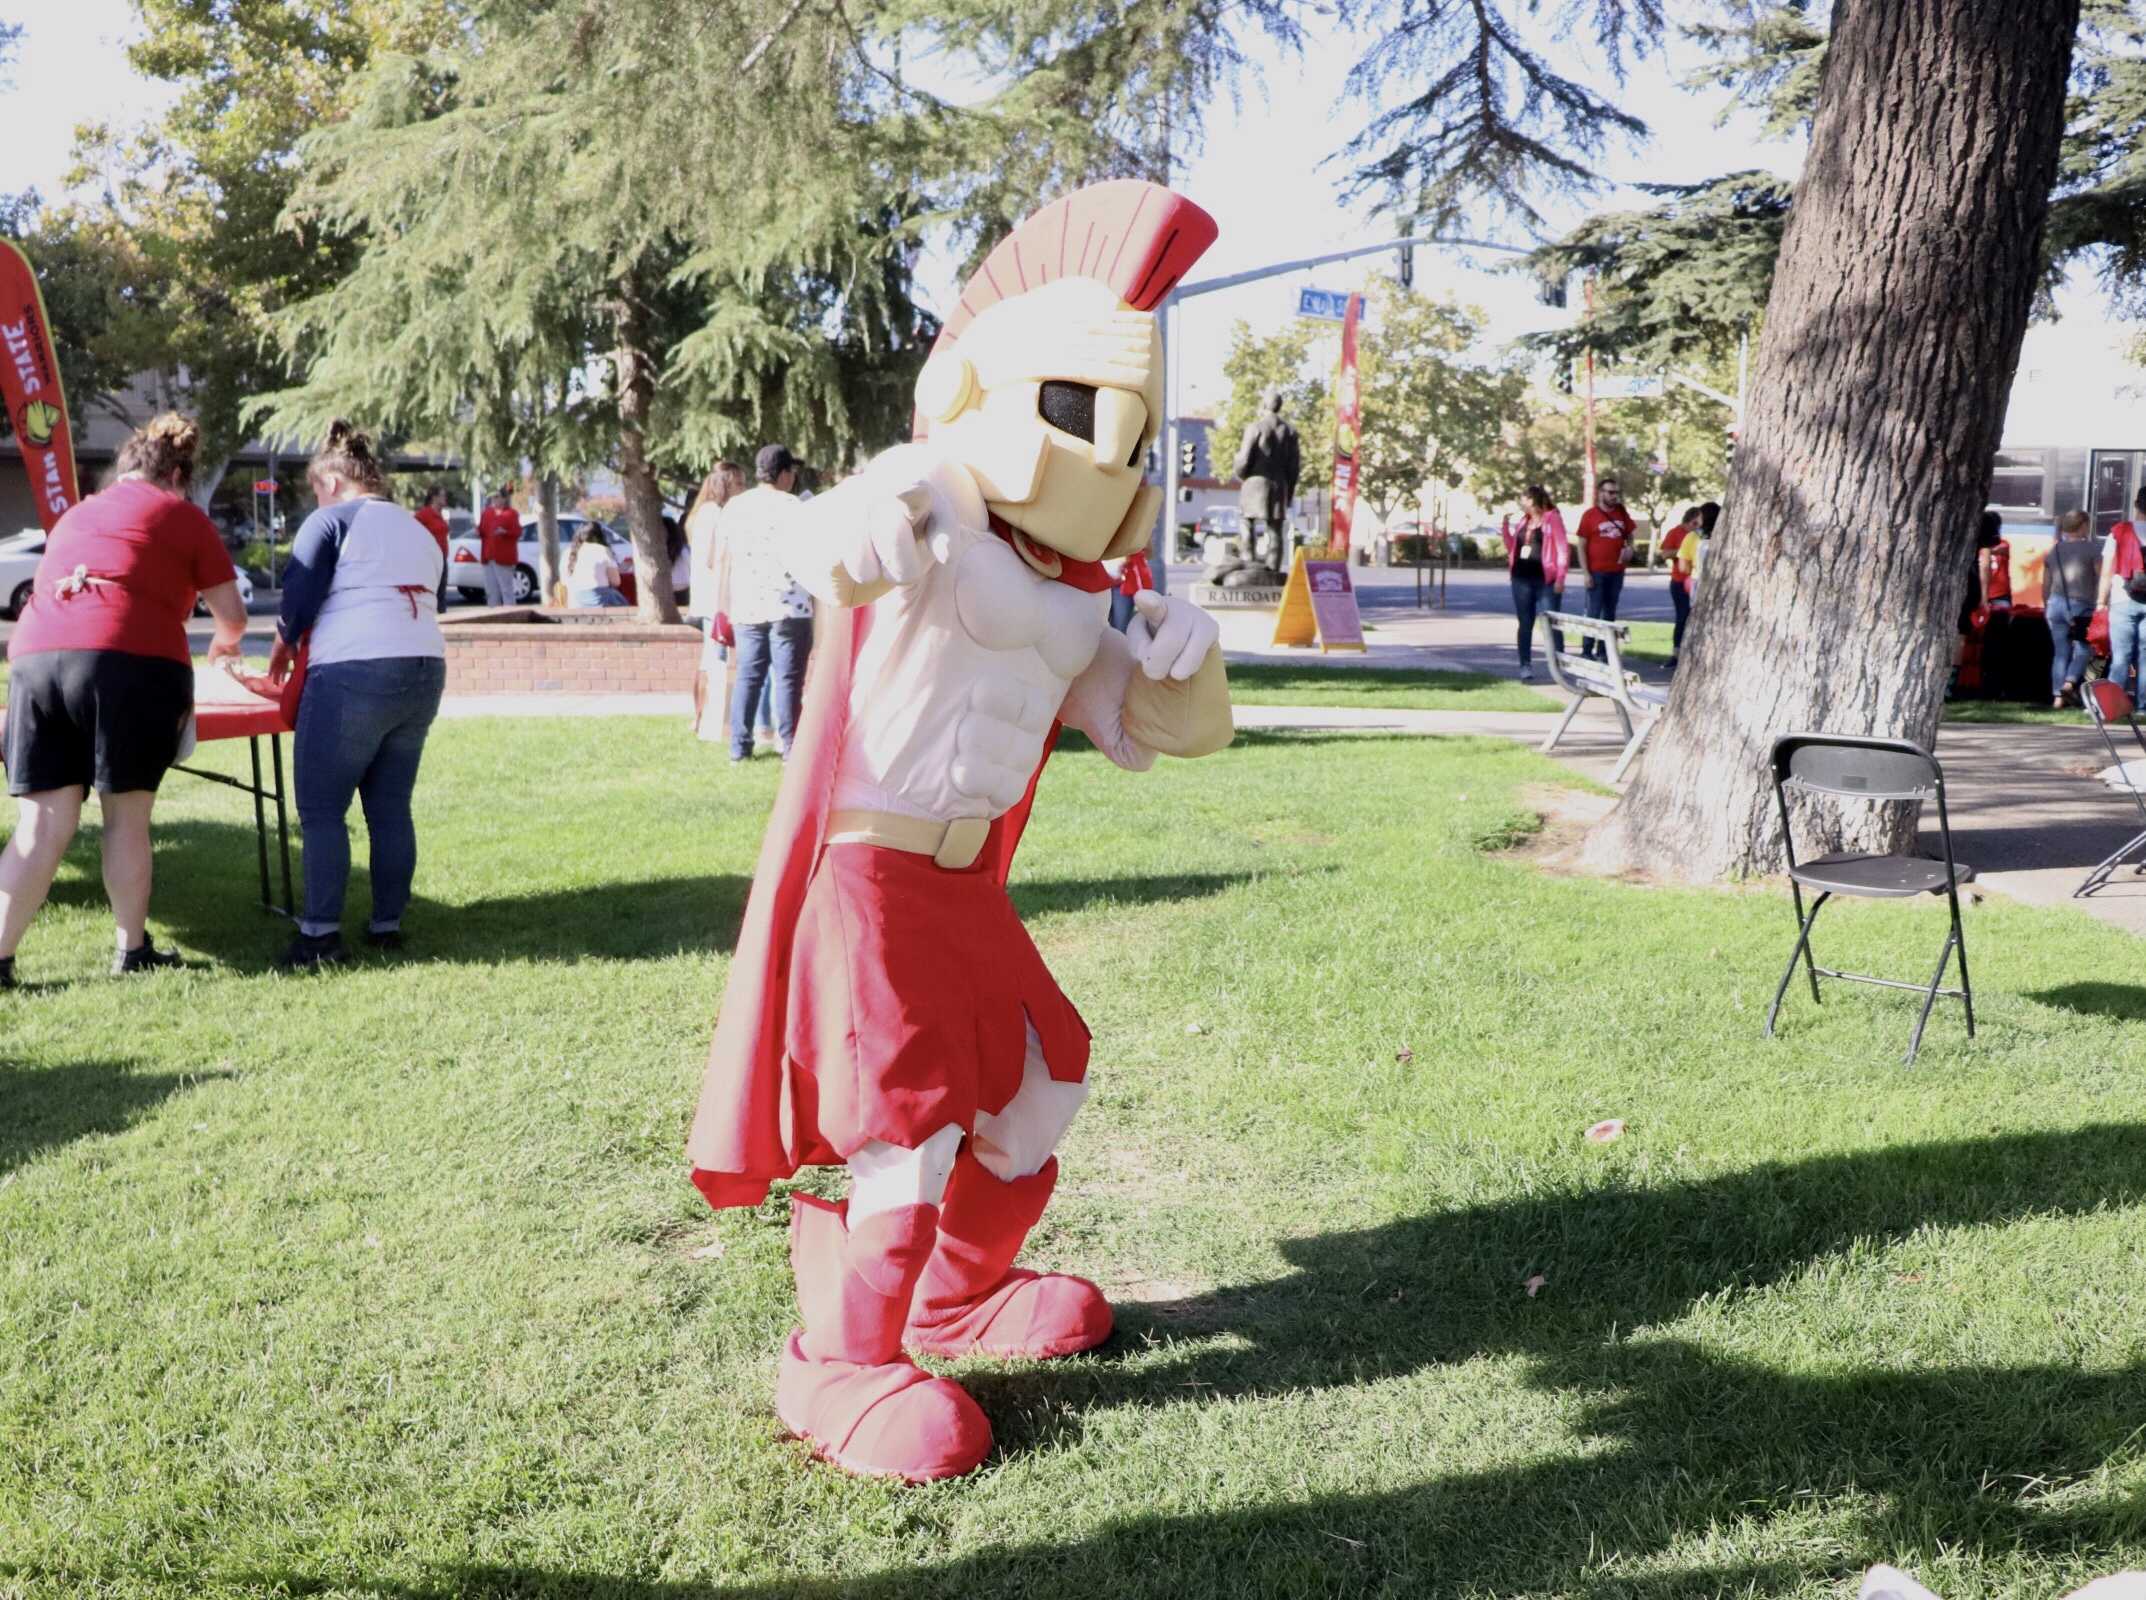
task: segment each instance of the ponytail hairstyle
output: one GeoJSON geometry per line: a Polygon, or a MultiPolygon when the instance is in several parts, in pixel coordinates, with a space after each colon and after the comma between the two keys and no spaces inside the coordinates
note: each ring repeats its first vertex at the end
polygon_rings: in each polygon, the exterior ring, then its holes
{"type": "Polygon", "coordinates": [[[330,423],[325,442],[309,462],[308,476],[315,481],[330,473],[337,475],[370,494],[384,496],[386,492],[385,472],[375,453],[370,437],[342,418],[330,423]]]}
{"type": "Polygon", "coordinates": [[[200,426],[195,420],[173,413],[163,413],[133,432],[121,447],[113,469],[115,478],[137,473],[162,487],[174,483],[182,494],[191,490],[200,440],[200,426]]]}

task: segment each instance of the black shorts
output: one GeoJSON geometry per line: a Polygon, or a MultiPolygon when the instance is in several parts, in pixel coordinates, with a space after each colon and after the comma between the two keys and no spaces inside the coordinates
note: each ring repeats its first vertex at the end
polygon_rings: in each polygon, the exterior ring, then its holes
{"type": "Polygon", "coordinates": [[[11,662],[4,748],[9,793],[18,796],[79,785],[102,792],[154,791],[177,756],[182,727],[193,709],[193,672],[190,664],[110,650],[58,650],[33,653],[11,662]]]}

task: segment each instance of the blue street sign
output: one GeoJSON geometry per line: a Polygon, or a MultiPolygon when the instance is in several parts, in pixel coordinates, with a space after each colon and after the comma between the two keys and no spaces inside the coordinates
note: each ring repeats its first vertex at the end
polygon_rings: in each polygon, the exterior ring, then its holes
{"type": "Polygon", "coordinates": [[[1303,317],[1344,322],[1349,293],[1306,287],[1300,290],[1298,316],[1303,317]]]}

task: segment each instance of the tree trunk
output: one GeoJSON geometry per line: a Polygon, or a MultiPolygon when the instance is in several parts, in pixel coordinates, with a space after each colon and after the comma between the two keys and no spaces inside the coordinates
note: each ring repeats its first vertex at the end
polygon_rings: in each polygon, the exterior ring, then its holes
{"type": "Polygon", "coordinates": [[[659,484],[647,454],[646,437],[654,399],[656,370],[647,349],[647,318],[645,305],[634,283],[624,283],[613,314],[617,341],[614,359],[620,421],[620,469],[630,533],[634,544],[638,615],[652,622],[678,623],[681,619],[672,589],[659,484]]]}
{"type": "MultiPolygon", "coordinates": [[[[1744,432],[1737,448],[1722,525],[1702,565],[1696,609],[1666,714],[1624,800],[1590,835],[1585,858],[1604,871],[1635,869],[1693,881],[1776,870],[1783,859],[1768,762],[1774,738],[1807,729],[1933,742],[1957,645],[1957,613],[2039,269],[2041,237],[2055,174],[2079,0],[1838,0],[1807,164],[1781,250],[1744,432]]],[[[1802,844],[1823,849],[1898,850],[1913,837],[1913,811],[1896,806],[1828,809],[1802,844]]]]}
{"type": "Polygon", "coordinates": [[[546,471],[540,479],[538,503],[539,559],[539,604],[548,605],[562,574],[558,519],[560,487],[556,474],[546,471]]]}

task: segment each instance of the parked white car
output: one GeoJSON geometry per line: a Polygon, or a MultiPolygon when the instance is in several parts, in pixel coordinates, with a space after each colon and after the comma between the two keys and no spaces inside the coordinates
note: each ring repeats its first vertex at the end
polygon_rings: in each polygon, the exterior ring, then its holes
{"type": "MultiPolygon", "coordinates": [[[[0,597],[4,597],[4,606],[0,606],[0,616],[10,621],[17,619],[31,594],[35,571],[46,549],[46,534],[40,529],[26,529],[0,541],[0,597]]],[[[254,599],[254,586],[242,570],[236,575],[240,598],[250,611],[254,599]]],[[[197,599],[194,615],[207,616],[207,610],[197,599]]]]}
{"type": "MultiPolygon", "coordinates": [[[[450,520],[449,583],[465,601],[483,601],[485,590],[479,540],[473,527],[460,532],[450,520]]],[[[530,606],[539,603],[538,574],[540,567],[538,520],[534,515],[523,518],[514,577],[513,603],[530,606]]],[[[635,569],[631,538],[606,524],[599,523],[624,579],[630,579],[635,569]]],[[[590,520],[577,514],[562,514],[558,519],[561,560],[590,520]]]]}

